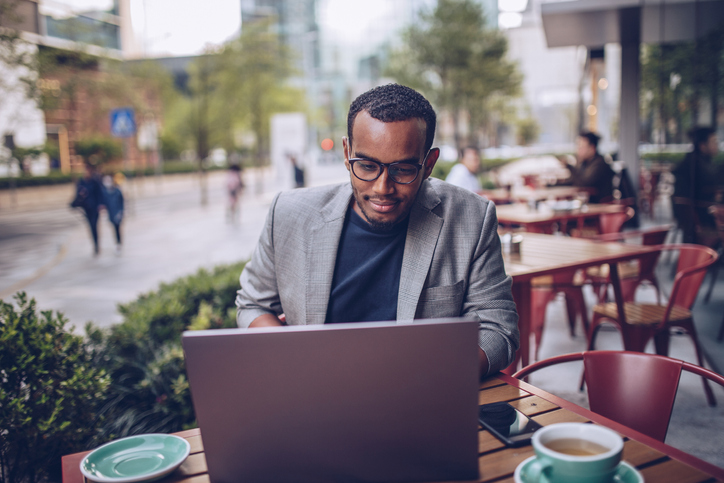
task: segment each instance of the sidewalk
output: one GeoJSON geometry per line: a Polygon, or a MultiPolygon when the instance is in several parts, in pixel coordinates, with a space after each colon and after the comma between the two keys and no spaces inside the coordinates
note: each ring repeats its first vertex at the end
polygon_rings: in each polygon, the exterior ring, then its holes
{"type": "MultiPolygon", "coordinates": [[[[19,198],[15,209],[0,209],[0,298],[7,300],[17,291],[24,290],[37,301],[40,309],[64,312],[79,333],[88,320],[102,327],[122,321],[115,305],[133,300],[140,294],[157,288],[159,284],[190,274],[203,267],[207,268],[250,258],[264,223],[270,202],[277,191],[278,177],[270,170],[248,170],[243,174],[247,188],[241,200],[241,217],[238,223],[227,223],[224,171],[208,174],[208,203],[201,206],[199,182],[197,175],[177,175],[165,177],[159,182],[151,179],[124,188],[124,194],[131,198],[122,227],[124,240],[122,254],[116,255],[111,226],[103,212],[99,221],[101,255],[93,258],[89,232],[82,214],[67,207],[73,193],[70,186],[57,187],[38,197],[41,188],[28,188],[19,198]]],[[[348,174],[342,163],[315,167],[308,170],[309,185],[317,185],[348,180],[348,174]]]]}

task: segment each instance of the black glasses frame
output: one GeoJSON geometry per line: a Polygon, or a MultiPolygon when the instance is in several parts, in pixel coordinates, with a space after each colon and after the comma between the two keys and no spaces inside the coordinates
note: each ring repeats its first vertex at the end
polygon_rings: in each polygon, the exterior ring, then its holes
{"type": "Polygon", "coordinates": [[[419,175],[429,154],[428,152],[423,159],[423,163],[415,164],[404,161],[400,161],[387,164],[374,160],[363,158],[348,158],[353,175],[362,181],[372,182],[377,180],[382,175],[384,168],[388,168],[388,174],[394,183],[405,185],[413,183],[419,175]],[[417,170],[415,177],[410,182],[402,182],[395,180],[393,176],[389,175],[389,169],[399,165],[414,166],[417,170]],[[372,179],[364,179],[357,175],[354,169],[354,163],[359,161],[371,162],[378,165],[380,168],[377,176],[372,179]]]}

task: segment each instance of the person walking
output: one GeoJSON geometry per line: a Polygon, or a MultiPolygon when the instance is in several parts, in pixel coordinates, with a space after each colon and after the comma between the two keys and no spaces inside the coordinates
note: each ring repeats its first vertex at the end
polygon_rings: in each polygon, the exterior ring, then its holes
{"type": "Polygon", "coordinates": [[[116,239],[116,252],[121,253],[122,241],[120,228],[124,213],[124,198],[121,190],[120,185],[125,178],[123,174],[119,172],[112,177],[108,174],[103,178],[104,194],[105,204],[109,220],[114,228],[116,239]]]}
{"type": "Polygon", "coordinates": [[[84,175],[78,182],[76,186],[76,194],[74,199],[71,203],[71,207],[76,208],[81,208],[83,211],[89,226],[94,247],[94,255],[96,256],[100,253],[99,246],[97,225],[100,207],[103,205],[104,200],[103,189],[94,166],[86,162],[84,175]]]}
{"type": "Polygon", "coordinates": [[[241,167],[237,164],[232,164],[229,168],[227,175],[226,186],[228,199],[227,210],[227,220],[231,223],[238,221],[239,215],[239,198],[245,186],[241,176],[241,167]]]}

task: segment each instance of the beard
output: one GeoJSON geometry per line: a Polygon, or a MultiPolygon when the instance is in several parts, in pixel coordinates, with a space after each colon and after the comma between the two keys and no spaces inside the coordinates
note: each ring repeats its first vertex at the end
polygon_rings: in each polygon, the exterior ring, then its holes
{"type": "Polygon", "coordinates": [[[355,202],[360,209],[364,218],[373,230],[381,232],[387,232],[391,231],[407,218],[411,210],[412,204],[402,213],[395,219],[390,221],[382,221],[376,220],[370,216],[364,204],[360,202],[362,200],[369,201],[371,197],[364,195],[360,195],[355,189],[353,191],[355,202]]]}

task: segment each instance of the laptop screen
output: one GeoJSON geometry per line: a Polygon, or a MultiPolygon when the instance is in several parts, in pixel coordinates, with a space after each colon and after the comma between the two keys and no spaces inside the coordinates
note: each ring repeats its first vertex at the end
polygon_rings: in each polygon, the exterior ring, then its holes
{"type": "Polygon", "coordinates": [[[435,481],[468,480],[478,478],[477,430],[478,376],[477,322],[458,319],[442,319],[403,323],[387,322],[185,332],[183,338],[188,378],[212,482],[265,481],[272,482],[367,481],[435,481]]]}

